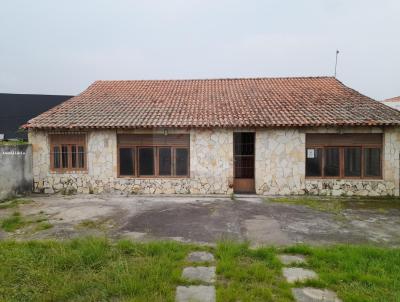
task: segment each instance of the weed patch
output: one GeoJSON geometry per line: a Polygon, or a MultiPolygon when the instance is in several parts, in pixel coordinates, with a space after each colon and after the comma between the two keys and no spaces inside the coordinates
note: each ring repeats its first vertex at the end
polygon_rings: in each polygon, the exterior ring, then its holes
{"type": "Polygon", "coordinates": [[[21,228],[26,225],[26,221],[22,218],[20,213],[18,212],[14,212],[11,216],[2,220],[1,225],[2,229],[3,229],[8,232],[13,232],[16,230],[21,228]]]}
{"type": "Polygon", "coordinates": [[[316,197],[312,196],[306,196],[298,197],[292,196],[294,197],[287,197],[265,198],[264,201],[269,202],[283,203],[295,205],[302,205],[319,211],[332,213],[335,214],[340,214],[343,210],[350,209],[375,211],[379,213],[385,213],[393,209],[400,209],[400,199],[396,197],[343,197],[321,196],[316,197]]]}
{"type": "Polygon", "coordinates": [[[36,231],[41,231],[49,229],[53,227],[54,226],[50,223],[46,221],[42,222],[40,222],[40,223],[36,225],[35,230],[36,231]]]}
{"type": "Polygon", "coordinates": [[[19,206],[21,204],[28,204],[33,202],[32,200],[26,199],[14,199],[0,203],[0,209],[4,209],[15,208],[19,206]]]}

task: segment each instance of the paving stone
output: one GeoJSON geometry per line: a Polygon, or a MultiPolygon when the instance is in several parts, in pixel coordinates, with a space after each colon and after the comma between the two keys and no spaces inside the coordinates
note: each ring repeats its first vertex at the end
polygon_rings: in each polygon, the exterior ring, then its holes
{"type": "Polygon", "coordinates": [[[189,287],[182,286],[178,286],[176,292],[176,302],[215,302],[216,300],[216,294],[215,287],[213,286],[207,286],[201,285],[199,286],[187,286],[189,287]]]}
{"type": "Polygon", "coordinates": [[[278,255],[278,257],[283,264],[285,265],[296,264],[305,263],[306,261],[304,256],[302,255],[296,255],[280,254],[282,255],[278,255]]]}
{"type": "Polygon", "coordinates": [[[287,281],[287,282],[292,283],[298,281],[302,282],[310,279],[314,279],[318,277],[316,273],[314,271],[306,269],[300,268],[283,268],[283,274],[287,281]]]}
{"type": "Polygon", "coordinates": [[[316,302],[320,301],[327,302],[343,302],[337,296],[335,292],[325,289],[319,289],[307,287],[305,288],[293,288],[292,291],[294,297],[296,302],[316,302]]]}
{"type": "Polygon", "coordinates": [[[214,261],[214,257],[211,253],[205,252],[193,252],[188,255],[187,260],[191,262],[210,262],[214,261]]]}
{"type": "Polygon", "coordinates": [[[188,267],[184,268],[182,275],[183,278],[189,281],[199,281],[207,283],[214,283],[215,281],[215,272],[216,268],[214,266],[210,267],[188,267]]]}

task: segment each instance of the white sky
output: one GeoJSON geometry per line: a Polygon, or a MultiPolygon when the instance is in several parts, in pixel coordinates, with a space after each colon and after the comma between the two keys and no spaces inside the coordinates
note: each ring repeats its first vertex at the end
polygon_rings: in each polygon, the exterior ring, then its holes
{"type": "Polygon", "coordinates": [[[165,79],[194,78],[300,76],[333,75],[336,48],[340,49],[338,78],[347,85],[375,99],[382,99],[400,95],[400,0],[214,0],[59,0],[0,0],[0,92],[51,94],[77,94],[97,79],[165,79]]]}

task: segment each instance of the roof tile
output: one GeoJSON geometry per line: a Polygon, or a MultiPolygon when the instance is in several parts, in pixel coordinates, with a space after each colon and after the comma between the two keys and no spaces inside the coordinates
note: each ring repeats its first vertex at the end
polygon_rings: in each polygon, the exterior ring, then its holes
{"type": "Polygon", "coordinates": [[[200,127],[280,127],[354,125],[400,125],[400,112],[384,105],[349,88],[333,77],[300,77],[298,78],[257,78],[194,80],[154,80],[132,81],[97,81],[81,94],[57,106],[29,121],[24,127],[41,129],[48,128],[144,128],[177,127],[193,128],[200,127]]]}

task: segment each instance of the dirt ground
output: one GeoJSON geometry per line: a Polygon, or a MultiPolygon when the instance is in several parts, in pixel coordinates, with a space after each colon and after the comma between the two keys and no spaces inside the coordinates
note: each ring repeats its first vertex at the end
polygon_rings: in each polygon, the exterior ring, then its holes
{"type": "Polygon", "coordinates": [[[90,235],[105,235],[115,239],[128,238],[137,240],[170,239],[188,242],[211,244],[223,239],[230,239],[248,241],[253,245],[286,245],[298,243],[320,244],[343,243],[365,243],[390,246],[400,246],[400,200],[383,205],[378,201],[363,203],[350,203],[339,212],[333,212],[317,210],[307,206],[273,202],[259,196],[236,196],[234,200],[224,196],[201,197],[191,196],[103,196],[93,195],[55,196],[33,196],[27,198],[34,202],[18,205],[18,208],[0,209],[0,220],[8,217],[18,210],[23,218],[35,220],[31,217],[44,217],[50,227],[40,230],[27,226],[12,232],[0,231],[0,238],[13,238],[18,240],[51,238],[64,239],[90,235]]]}

